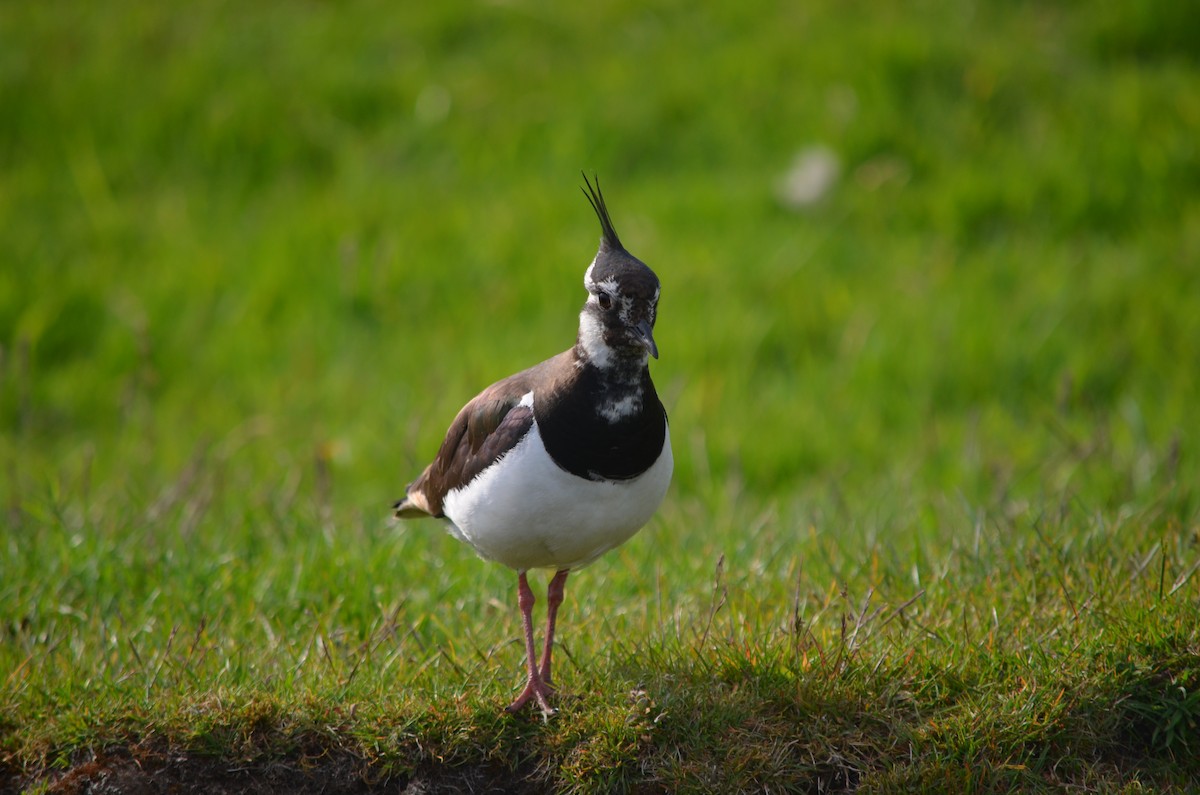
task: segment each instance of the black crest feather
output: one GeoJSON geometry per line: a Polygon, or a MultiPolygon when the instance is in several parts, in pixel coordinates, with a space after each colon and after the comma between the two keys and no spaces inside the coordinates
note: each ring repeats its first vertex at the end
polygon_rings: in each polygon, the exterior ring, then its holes
{"type": "Polygon", "coordinates": [[[581,172],[587,188],[580,187],[593,208],[601,224],[602,230],[602,245],[612,250],[625,250],[613,225],[600,189],[600,183],[597,175],[593,175],[595,186],[588,179],[585,172],[581,172]]]}

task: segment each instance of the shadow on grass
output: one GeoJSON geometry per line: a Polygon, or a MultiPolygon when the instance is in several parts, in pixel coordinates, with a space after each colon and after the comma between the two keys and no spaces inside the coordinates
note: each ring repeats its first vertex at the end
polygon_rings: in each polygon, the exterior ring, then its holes
{"type": "Polygon", "coordinates": [[[159,743],[110,750],[74,765],[62,774],[17,779],[0,786],[0,792],[41,791],[64,795],[83,795],[87,793],[147,793],[158,792],[219,794],[224,793],[292,793],[296,795],[348,795],[352,793],[523,793],[543,790],[529,783],[529,771],[512,771],[499,766],[478,764],[454,767],[427,764],[403,774],[393,773],[349,751],[324,747],[317,741],[302,753],[244,763],[226,758],[183,752],[159,743]]]}
{"type": "Polygon", "coordinates": [[[1200,699],[1200,654],[1185,632],[1093,650],[1051,663],[983,654],[951,667],[912,655],[867,656],[834,648],[757,646],[721,639],[701,649],[648,650],[610,657],[568,683],[559,714],[546,722],[536,715],[504,716],[487,696],[388,706],[339,724],[319,704],[303,717],[256,703],[233,707],[209,730],[153,728],[96,742],[43,769],[0,769],[0,792],[104,793],[141,792],[268,793],[633,791],[780,791],[804,793],[942,791],[1028,791],[1054,787],[1185,789],[1200,780],[1196,749],[1200,699]]]}

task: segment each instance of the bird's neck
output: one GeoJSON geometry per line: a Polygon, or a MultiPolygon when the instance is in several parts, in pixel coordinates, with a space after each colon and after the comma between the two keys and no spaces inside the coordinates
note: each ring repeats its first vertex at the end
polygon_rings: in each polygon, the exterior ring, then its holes
{"type": "Polygon", "coordinates": [[[648,354],[642,350],[633,351],[615,348],[609,345],[605,338],[603,324],[586,310],[580,314],[580,323],[575,350],[575,358],[578,366],[589,365],[600,371],[605,379],[617,381],[639,381],[648,368],[648,354]]]}
{"type": "Polygon", "coordinates": [[[642,353],[634,354],[613,348],[600,341],[598,345],[589,342],[581,335],[574,349],[575,367],[594,369],[599,380],[615,387],[640,387],[644,378],[648,377],[648,355],[642,353]]]}
{"type": "Polygon", "coordinates": [[[624,422],[642,412],[648,393],[653,395],[654,389],[649,373],[647,356],[618,355],[616,351],[608,350],[611,355],[601,358],[605,366],[599,367],[582,344],[577,344],[575,351],[575,365],[580,371],[580,377],[584,379],[596,416],[610,424],[624,422]]]}

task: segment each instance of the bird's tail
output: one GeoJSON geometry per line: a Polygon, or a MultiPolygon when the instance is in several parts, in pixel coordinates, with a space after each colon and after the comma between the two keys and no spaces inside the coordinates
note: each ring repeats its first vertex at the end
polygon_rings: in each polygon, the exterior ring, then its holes
{"type": "Polygon", "coordinates": [[[407,497],[394,503],[393,508],[395,518],[404,519],[423,517],[429,516],[429,514],[415,504],[407,497]]]}
{"type": "Polygon", "coordinates": [[[407,486],[405,497],[393,504],[394,516],[400,519],[427,517],[438,515],[432,510],[421,486],[421,479],[407,486]]]}

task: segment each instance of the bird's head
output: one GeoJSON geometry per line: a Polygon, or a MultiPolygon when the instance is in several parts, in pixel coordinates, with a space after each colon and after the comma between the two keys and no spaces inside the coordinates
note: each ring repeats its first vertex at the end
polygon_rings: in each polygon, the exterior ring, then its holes
{"type": "Polygon", "coordinates": [[[624,369],[632,364],[644,367],[648,356],[658,357],[658,350],[653,335],[660,289],[659,279],[649,267],[625,250],[610,219],[597,179],[595,186],[584,176],[586,186],[584,192],[600,220],[602,235],[598,253],[584,275],[584,285],[589,295],[580,315],[579,343],[589,362],[602,369],[617,367],[624,369]]]}

